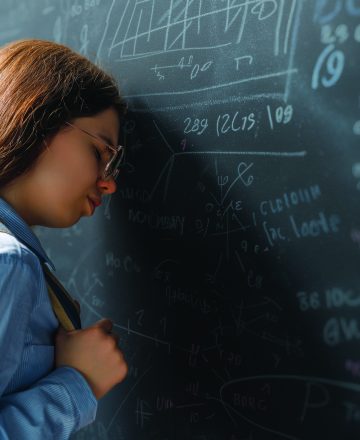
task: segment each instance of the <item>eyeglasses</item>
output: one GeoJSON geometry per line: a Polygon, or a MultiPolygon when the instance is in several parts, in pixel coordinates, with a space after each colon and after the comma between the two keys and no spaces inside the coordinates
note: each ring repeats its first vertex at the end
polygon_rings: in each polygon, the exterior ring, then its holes
{"type": "Polygon", "coordinates": [[[115,180],[117,177],[119,172],[119,168],[124,158],[125,147],[121,145],[114,146],[106,143],[104,141],[102,138],[91,133],[86,130],[68,122],[65,123],[73,128],[77,129],[86,134],[99,141],[109,149],[113,154],[111,158],[107,162],[102,171],[102,179],[105,180],[109,179],[111,177],[115,180]]]}

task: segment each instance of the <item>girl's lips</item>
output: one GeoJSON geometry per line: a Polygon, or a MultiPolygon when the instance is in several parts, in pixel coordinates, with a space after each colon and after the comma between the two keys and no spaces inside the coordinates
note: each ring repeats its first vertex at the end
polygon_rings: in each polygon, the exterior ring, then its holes
{"type": "Polygon", "coordinates": [[[89,198],[95,206],[96,207],[97,207],[101,205],[101,199],[91,198],[89,196],[89,198]]]}

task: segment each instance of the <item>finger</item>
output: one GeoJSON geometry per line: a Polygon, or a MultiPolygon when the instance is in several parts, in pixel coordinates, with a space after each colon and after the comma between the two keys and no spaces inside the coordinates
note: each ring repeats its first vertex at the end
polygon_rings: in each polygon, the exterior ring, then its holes
{"type": "Polygon", "coordinates": [[[106,318],[105,318],[98,321],[94,324],[95,327],[99,327],[103,329],[106,333],[111,333],[113,327],[113,323],[110,319],[106,318]]]}

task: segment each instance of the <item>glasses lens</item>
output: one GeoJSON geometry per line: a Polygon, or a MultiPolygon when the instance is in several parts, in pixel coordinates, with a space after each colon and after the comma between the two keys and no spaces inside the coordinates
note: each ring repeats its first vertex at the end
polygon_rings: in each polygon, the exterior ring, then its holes
{"type": "Polygon", "coordinates": [[[118,153],[116,153],[106,166],[104,172],[104,177],[107,178],[111,176],[115,179],[117,176],[119,171],[118,169],[124,157],[124,148],[122,147],[118,153]]]}

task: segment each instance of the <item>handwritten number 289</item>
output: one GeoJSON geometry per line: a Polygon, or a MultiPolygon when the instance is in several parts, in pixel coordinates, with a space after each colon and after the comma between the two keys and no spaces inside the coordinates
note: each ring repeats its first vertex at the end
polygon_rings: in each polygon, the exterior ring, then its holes
{"type": "Polygon", "coordinates": [[[313,72],[312,79],[312,89],[316,90],[319,86],[321,81],[321,85],[327,88],[334,86],[340,78],[343,72],[345,64],[345,57],[344,53],[340,50],[334,50],[335,46],[332,44],[326,47],[320,55],[317,61],[313,72]],[[326,73],[322,73],[323,66],[325,67],[326,73]]]}

